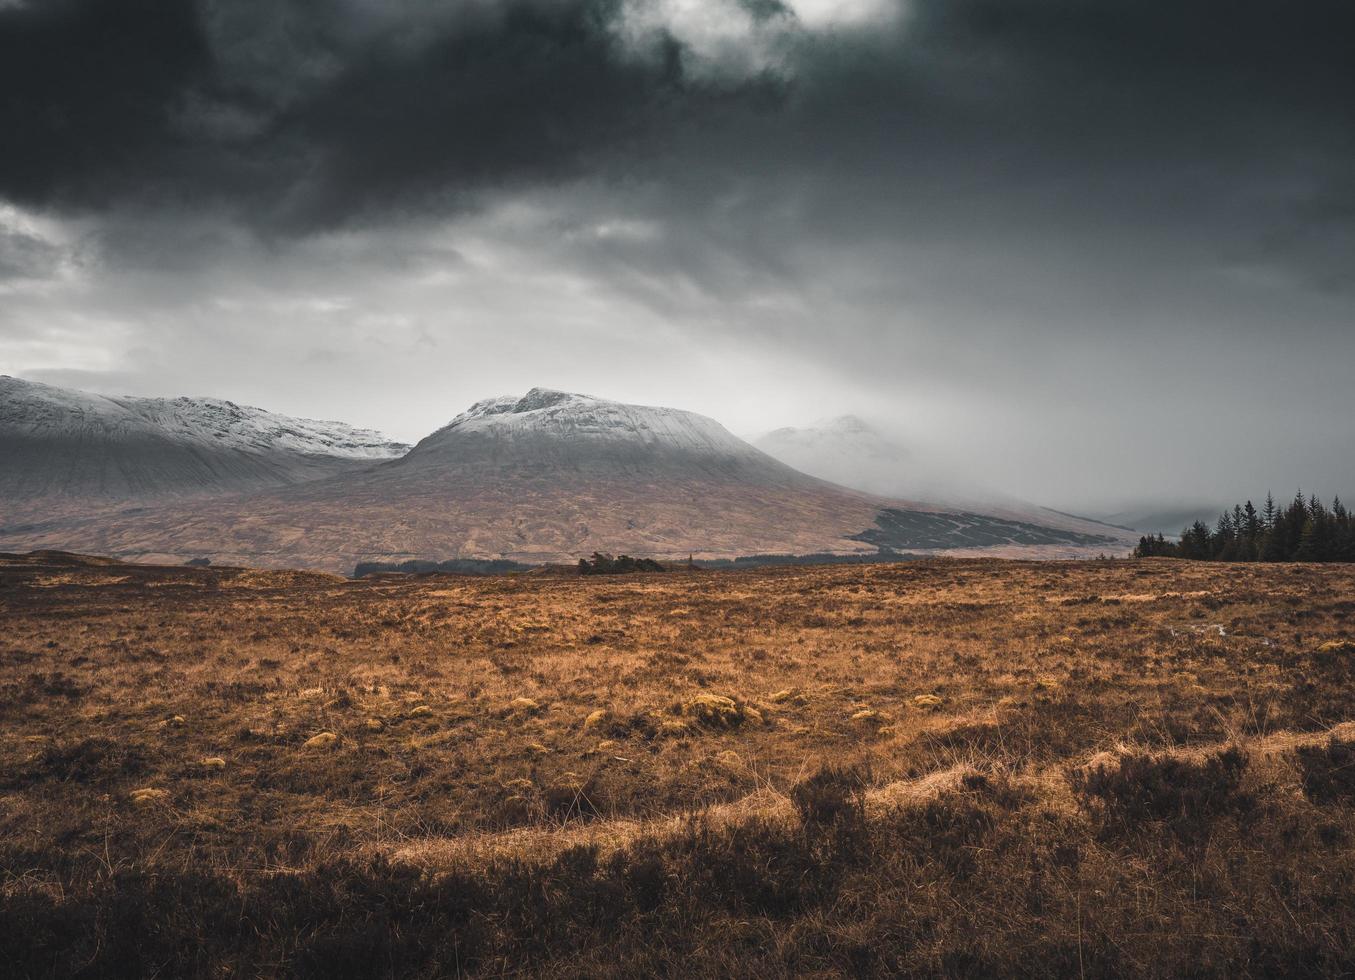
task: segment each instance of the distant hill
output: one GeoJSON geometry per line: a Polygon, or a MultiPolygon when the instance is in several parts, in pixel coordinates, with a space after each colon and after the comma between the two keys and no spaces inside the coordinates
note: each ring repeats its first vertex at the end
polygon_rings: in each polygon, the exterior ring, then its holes
{"type": "MultiPolygon", "coordinates": [[[[916,532],[909,547],[934,547],[936,539],[977,541],[992,539],[1048,543],[1043,534],[1017,528],[1004,530],[1000,523],[971,520],[979,515],[1020,525],[1059,529],[1079,534],[1120,539],[1129,528],[1056,510],[974,486],[958,486],[956,480],[946,476],[935,463],[916,453],[855,415],[844,415],[807,426],[778,428],[755,439],[754,444],[768,454],[801,471],[841,485],[886,498],[928,502],[931,507],[971,516],[970,527],[946,529],[943,524],[892,518],[886,521],[896,535],[905,525],[916,532]]],[[[884,536],[879,530],[867,533],[865,540],[874,540],[884,536]]]]}
{"type": "Polygon", "coordinates": [[[1198,520],[1212,526],[1226,506],[1219,504],[1185,504],[1181,505],[1120,511],[1103,517],[1104,521],[1124,526],[1143,533],[1160,533],[1174,537],[1198,520]]]}

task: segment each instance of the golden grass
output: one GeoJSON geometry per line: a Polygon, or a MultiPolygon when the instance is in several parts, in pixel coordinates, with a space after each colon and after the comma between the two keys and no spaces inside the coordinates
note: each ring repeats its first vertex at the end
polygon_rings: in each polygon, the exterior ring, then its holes
{"type": "MultiPolygon", "coordinates": [[[[504,860],[551,863],[584,846],[629,863],[654,840],[693,855],[725,834],[799,834],[793,789],[827,764],[862,774],[861,811],[881,854],[907,851],[877,836],[922,819],[916,846],[944,847],[949,818],[927,807],[979,807],[991,857],[943,854],[927,900],[963,893],[973,911],[1007,905],[954,871],[977,862],[1052,897],[1029,920],[1058,960],[1074,892],[1099,949],[1158,960],[1118,960],[1124,972],[1161,975],[1196,965],[1201,952],[1166,936],[1166,909],[1135,911],[1126,887],[1173,895],[1173,914],[1200,927],[1240,902],[1217,847],[1191,838],[1165,857],[1122,835],[1071,789],[1070,775],[1129,755],[1203,760],[1227,744],[1246,750],[1245,790],[1258,809],[1217,838],[1246,848],[1249,834],[1307,841],[1291,857],[1313,862],[1306,894],[1320,895],[1343,864],[1318,852],[1355,828],[1348,805],[1306,803],[1293,752],[1355,735],[1345,724],[1355,720],[1355,569],[1338,566],[1224,566],[1159,560],[1067,563],[959,561],[608,577],[435,578],[357,583],[296,574],[64,563],[0,562],[0,772],[0,853],[10,892],[61,905],[112,887],[118,870],[167,875],[204,867],[246,896],[268,875],[318,875],[333,862],[387,862],[439,880],[504,860]],[[1036,875],[1020,848],[1038,846],[1047,824],[1050,867],[1036,875]],[[1221,893],[1177,888],[1190,875],[1210,877],[1221,893]],[[1056,863],[1070,846],[1082,854],[1076,875],[1056,863]]],[[[850,971],[849,936],[889,949],[881,921],[838,904],[804,907],[804,919],[729,912],[763,930],[744,960],[705,958],[731,972],[850,971]],[[836,946],[810,956],[807,932],[833,917],[836,946]]],[[[1306,942],[1322,973],[1355,922],[1335,911],[1325,918],[1285,891],[1299,926],[1265,943],[1306,942]]],[[[551,950],[582,949],[571,939],[526,955],[484,940],[481,969],[572,972],[551,950]]],[[[963,973],[953,955],[971,941],[946,931],[890,961],[900,970],[963,973]]],[[[691,907],[713,948],[743,949],[722,913],[691,907]]],[[[1253,972],[1240,940],[1216,940],[1216,972],[1253,972]]],[[[900,881],[870,886],[874,902],[918,914],[900,881]]],[[[622,967],[601,953],[588,963],[605,973],[622,967]]]]}

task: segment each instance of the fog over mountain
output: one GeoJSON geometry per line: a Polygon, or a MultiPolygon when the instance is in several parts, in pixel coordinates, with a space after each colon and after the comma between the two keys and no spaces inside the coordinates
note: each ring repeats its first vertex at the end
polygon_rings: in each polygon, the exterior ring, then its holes
{"type": "Polygon", "coordinates": [[[869,492],[899,496],[926,497],[920,490],[927,480],[914,456],[904,447],[893,442],[857,416],[845,415],[804,427],[785,426],[754,438],[752,442],[767,453],[806,473],[869,492]]]}
{"type": "Polygon", "coordinates": [[[967,506],[1017,505],[1023,502],[991,485],[991,474],[984,474],[981,466],[963,466],[923,438],[914,447],[904,443],[905,435],[891,434],[881,426],[854,415],[845,415],[804,426],[784,426],[752,438],[752,443],[770,455],[802,471],[839,484],[883,496],[908,499],[940,501],[967,506]]]}
{"type": "Polygon", "coordinates": [[[1296,489],[1355,497],[1355,282],[1349,257],[1355,247],[1355,7],[1343,0],[1183,5],[1162,0],[525,0],[316,4],[291,0],[10,0],[0,11],[0,373],[110,396],[167,397],[195,393],[303,418],[351,418],[413,443],[446,419],[449,407],[537,385],[603,393],[622,402],[687,406],[740,432],[762,432],[850,414],[872,421],[951,479],[1077,513],[1127,513],[1296,489]]]}

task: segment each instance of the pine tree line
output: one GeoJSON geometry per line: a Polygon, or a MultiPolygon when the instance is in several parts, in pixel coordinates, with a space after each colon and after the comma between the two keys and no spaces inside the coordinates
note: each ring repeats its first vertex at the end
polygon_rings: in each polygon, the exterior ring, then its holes
{"type": "Polygon", "coordinates": [[[1355,562],[1355,519],[1337,497],[1329,509],[1315,496],[1304,497],[1301,491],[1287,507],[1279,508],[1269,493],[1262,509],[1258,511],[1250,501],[1222,513],[1213,530],[1200,520],[1184,529],[1178,542],[1166,540],[1162,534],[1143,536],[1134,552],[1136,557],[1167,556],[1198,560],[1287,562],[1355,562]]]}

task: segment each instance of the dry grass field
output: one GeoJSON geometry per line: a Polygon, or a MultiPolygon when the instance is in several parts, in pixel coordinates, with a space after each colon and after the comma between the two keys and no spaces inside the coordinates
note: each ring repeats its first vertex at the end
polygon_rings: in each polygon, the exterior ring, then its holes
{"type": "Polygon", "coordinates": [[[45,555],[0,559],[0,971],[11,976],[889,976],[1338,976],[1355,970],[1355,566],[1196,564],[1163,560],[1044,563],[965,560],[584,578],[562,575],[347,581],[321,574],[138,566],[45,555]]]}

